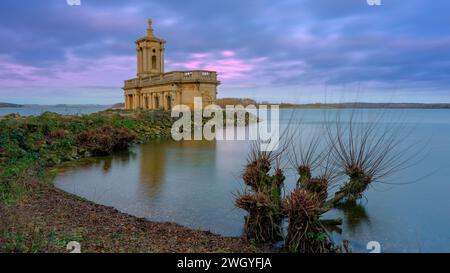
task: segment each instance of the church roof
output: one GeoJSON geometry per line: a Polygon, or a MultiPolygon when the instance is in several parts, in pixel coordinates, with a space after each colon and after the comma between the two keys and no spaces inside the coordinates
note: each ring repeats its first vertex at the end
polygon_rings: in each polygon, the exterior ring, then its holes
{"type": "Polygon", "coordinates": [[[165,43],[166,41],[162,39],[157,38],[154,34],[153,32],[152,25],[152,20],[150,19],[149,18],[148,23],[147,35],[140,38],[135,41],[135,43],[138,43],[144,41],[152,41],[161,43],[165,43]]]}

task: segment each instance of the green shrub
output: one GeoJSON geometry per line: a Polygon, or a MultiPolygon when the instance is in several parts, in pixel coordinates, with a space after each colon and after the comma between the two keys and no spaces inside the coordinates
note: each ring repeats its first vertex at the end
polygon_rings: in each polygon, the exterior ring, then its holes
{"type": "Polygon", "coordinates": [[[12,202],[23,193],[27,191],[27,181],[29,177],[47,168],[68,160],[73,160],[88,155],[107,155],[117,151],[126,149],[134,142],[140,142],[155,138],[170,136],[170,129],[172,122],[170,113],[162,111],[127,112],[115,111],[105,111],[83,116],[66,116],[48,112],[32,117],[23,117],[16,115],[5,116],[0,121],[0,203],[12,202]]]}

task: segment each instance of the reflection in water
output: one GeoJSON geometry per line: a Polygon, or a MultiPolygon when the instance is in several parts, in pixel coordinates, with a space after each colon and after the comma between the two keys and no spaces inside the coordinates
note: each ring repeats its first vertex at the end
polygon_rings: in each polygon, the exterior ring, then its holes
{"type": "Polygon", "coordinates": [[[324,223],[324,226],[327,231],[331,233],[342,234],[342,229],[340,225],[330,224],[324,223]]]}
{"type": "Polygon", "coordinates": [[[164,174],[166,170],[166,156],[164,144],[159,141],[142,147],[142,151],[140,154],[140,165],[139,169],[140,173],[140,180],[142,184],[147,184],[147,186],[143,187],[143,191],[147,189],[153,192],[158,192],[161,186],[161,184],[164,178],[164,174]]]}
{"type": "MultiPolygon", "coordinates": [[[[121,211],[152,220],[175,222],[191,228],[207,230],[229,236],[241,236],[244,223],[244,211],[235,208],[233,193],[243,188],[241,175],[250,145],[245,141],[186,141],[182,142],[166,141],[158,141],[132,147],[131,152],[118,154],[110,157],[84,159],[74,163],[67,164],[55,180],[55,185],[64,190],[101,204],[115,207],[121,211]]],[[[405,114],[410,120],[409,126],[421,129],[413,131],[404,145],[411,145],[429,137],[429,132],[438,132],[430,144],[430,153],[426,160],[422,161],[420,168],[411,168],[397,175],[402,179],[388,182],[403,182],[414,181],[423,175],[423,170],[434,170],[438,165],[439,171],[426,181],[394,187],[387,191],[377,191],[372,188],[365,194],[370,202],[341,204],[339,208],[328,213],[326,219],[344,218],[342,229],[332,233],[337,243],[344,239],[349,240],[354,251],[366,251],[367,242],[375,240],[381,243],[382,251],[450,251],[450,219],[441,215],[447,215],[450,210],[450,202],[448,198],[450,169],[446,166],[450,152],[450,111],[436,110],[407,110],[405,114]]],[[[303,116],[303,132],[322,129],[323,112],[319,110],[294,110],[303,116]]],[[[388,110],[380,122],[391,122],[400,112],[396,110],[388,110]]],[[[286,192],[295,186],[296,175],[287,175],[286,192]]],[[[289,123],[291,112],[280,115],[282,124],[289,123]]],[[[329,114],[334,110],[326,110],[329,114]]]]}
{"type": "Polygon", "coordinates": [[[117,154],[113,156],[81,160],[76,164],[65,165],[54,182],[56,186],[65,190],[101,204],[113,206],[120,210],[137,216],[159,221],[171,221],[193,228],[207,230],[226,235],[235,236],[241,235],[243,226],[243,212],[234,208],[233,194],[241,184],[238,177],[241,167],[241,161],[228,159],[239,154],[238,158],[244,158],[247,150],[242,148],[243,142],[221,142],[220,149],[222,156],[217,155],[217,141],[187,141],[177,142],[169,140],[161,140],[133,147],[130,153],[117,154]]]}
{"type": "Polygon", "coordinates": [[[109,157],[107,158],[103,161],[103,165],[102,168],[105,173],[106,173],[111,169],[112,165],[112,159],[113,158],[109,157]]]}
{"type": "Polygon", "coordinates": [[[77,161],[72,161],[66,162],[58,167],[57,168],[60,173],[61,173],[73,170],[75,168],[78,170],[88,170],[94,168],[100,168],[103,172],[105,174],[109,173],[112,169],[115,164],[119,164],[123,165],[128,163],[135,156],[133,152],[127,151],[123,152],[117,153],[113,156],[115,157],[110,156],[100,157],[93,157],[83,158],[77,161]]]}
{"type": "MultiPolygon", "coordinates": [[[[157,194],[161,187],[163,182],[168,179],[165,176],[167,172],[174,174],[181,170],[187,165],[205,165],[214,164],[215,158],[215,153],[216,141],[179,141],[181,142],[158,140],[141,146],[140,155],[140,177],[141,189],[147,192],[150,198],[157,194]]],[[[184,175],[185,180],[190,179],[188,171],[184,175]]]]}
{"type": "MultiPolygon", "coordinates": [[[[106,157],[101,157],[87,158],[86,163],[88,163],[91,158],[94,163],[94,165],[97,164],[103,166],[101,167],[105,174],[112,170],[111,169],[113,165],[113,163],[117,163],[126,164],[129,162],[133,155],[133,153],[129,151],[125,151],[123,152],[117,153],[114,157],[110,156],[106,157]]],[[[85,164],[85,167],[89,167],[89,165],[90,164],[85,164]]],[[[93,164],[91,163],[90,163],[91,166],[93,164]]]]}
{"type": "Polygon", "coordinates": [[[369,218],[367,213],[365,207],[358,202],[357,201],[353,201],[347,200],[347,201],[340,203],[336,206],[337,209],[343,212],[343,216],[345,217],[346,224],[346,228],[348,228],[350,232],[355,232],[358,227],[362,224],[365,223],[369,223],[369,218]]]}

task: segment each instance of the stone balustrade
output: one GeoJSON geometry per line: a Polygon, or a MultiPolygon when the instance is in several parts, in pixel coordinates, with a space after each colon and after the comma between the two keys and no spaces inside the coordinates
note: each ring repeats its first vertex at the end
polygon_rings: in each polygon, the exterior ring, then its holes
{"type": "Polygon", "coordinates": [[[203,82],[214,83],[219,83],[217,79],[217,74],[215,71],[199,70],[193,70],[191,71],[176,71],[165,73],[160,75],[143,77],[141,78],[136,78],[125,81],[124,89],[129,89],[139,87],[151,86],[160,84],[175,83],[203,82]]]}

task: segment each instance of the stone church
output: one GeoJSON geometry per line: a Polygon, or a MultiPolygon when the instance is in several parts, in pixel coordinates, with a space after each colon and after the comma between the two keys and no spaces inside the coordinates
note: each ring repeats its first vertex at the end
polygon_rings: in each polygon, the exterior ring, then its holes
{"type": "Polygon", "coordinates": [[[194,97],[202,97],[203,103],[203,107],[215,102],[217,91],[217,87],[220,83],[217,79],[217,73],[214,71],[198,70],[186,71],[178,71],[164,72],[164,59],[165,41],[156,37],[153,32],[152,25],[152,21],[148,19],[148,25],[147,35],[135,41],[137,56],[137,77],[129,80],[126,80],[123,87],[125,100],[125,109],[159,109],[170,110],[174,105],[183,104],[193,108],[194,97]]]}

